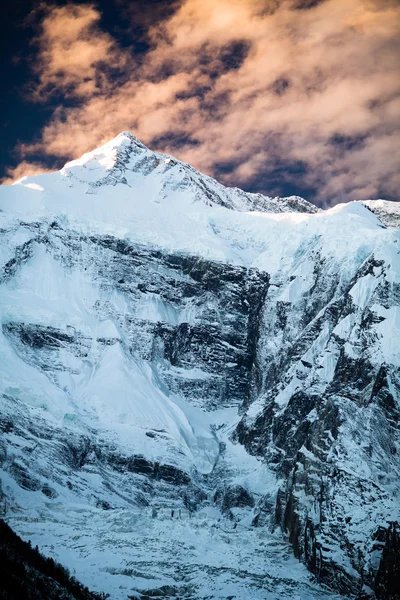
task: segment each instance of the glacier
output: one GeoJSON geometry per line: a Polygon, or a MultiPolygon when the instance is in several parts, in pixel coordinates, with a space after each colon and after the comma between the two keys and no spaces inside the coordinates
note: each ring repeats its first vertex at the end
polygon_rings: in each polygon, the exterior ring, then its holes
{"type": "Polygon", "coordinates": [[[226,187],[175,158],[152,151],[126,131],[103,146],[68,163],[58,172],[19,179],[14,185],[0,187],[0,315],[0,431],[0,512],[15,531],[69,568],[86,585],[113,598],[240,598],[244,599],[395,598],[399,556],[400,470],[400,241],[398,204],[382,200],[355,201],[322,211],[300,197],[274,198],[226,187]]]}

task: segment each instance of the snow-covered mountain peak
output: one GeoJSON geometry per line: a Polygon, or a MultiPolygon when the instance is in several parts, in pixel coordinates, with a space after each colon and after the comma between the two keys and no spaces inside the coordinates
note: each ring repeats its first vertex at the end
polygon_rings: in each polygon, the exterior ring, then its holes
{"type": "Polygon", "coordinates": [[[201,202],[210,206],[220,206],[241,211],[257,211],[278,213],[283,212],[298,212],[313,213],[319,211],[316,207],[297,195],[286,198],[274,198],[245,192],[237,188],[227,188],[212,178],[199,172],[190,165],[171,156],[153,151],[148,148],[130,132],[122,132],[109,142],[75,160],[68,162],[60,172],[64,175],[89,184],[91,193],[98,186],[122,184],[137,188],[139,179],[146,178],[146,183],[150,184],[161,202],[167,194],[170,199],[171,193],[179,193],[183,191],[189,202],[201,202]]]}
{"type": "Polygon", "coordinates": [[[80,158],[71,160],[66,163],[61,171],[64,175],[76,167],[83,167],[91,170],[102,167],[106,170],[111,170],[119,160],[126,158],[126,155],[141,153],[149,150],[146,146],[132,134],[128,132],[121,132],[120,134],[92,151],[83,154],[80,158]]]}
{"type": "Polygon", "coordinates": [[[128,132],[123,132],[94,150],[66,163],[64,167],[56,173],[31,177],[24,177],[14,184],[41,191],[47,191],[59,195],[67,186],[80,193],[107,196],[111,188],[120,187],[118,195],[126,197],[128,203],[139,196],[142,203],[155,202],[159,204],[167,201],[170,206],[177,200],[181,210],[190,210],[190,204],[199,203],[210,207],[219,206],[242,212],[255,211],[274,213],[297,212],[315,214],[319,209],[299,196],[279,197],[274,198],[257,193],[249,193],[237,188],[226,187],[210,177],[201,173],[188,164],[168,155],[152,151],[132,134],[128,132]],[[131,189],[130,193],[120,186],[131,189]]]}
{"type": "Polygon", "coordinates": [[[127,183],[126,178],[124,176],[125,171],[135,170],[138,156],[151,152],[145,145],[132,134],[128,132],[122,132],[113,139],[108,141],[92,151],[85,153],[79,158],[68,161],[60,171],[62,175],[73,177],[80,181],[92,184],[106,184],[127,183]],[[111,174],[115,176],[112,181],[106,178],[111,174]]]}
{"type": "Polygon", "coordinates": [[[165,595],[186,598],[252,598],[259,600],[293,597],[294,589],[302,600],[334,597],[287,559],[279,530],[318,579],[350,597],[382,598],[398,574],[390,568],[399,517],[400,443],[397,426],[400,416],[399,338],[400,232],[384,223],[398,213],[397,205],[383,201],[352,202],[321,211],[299,197],[272,198],[227,187],[173,157],[151,151],[130,133],[124,133],[51,174],[23,178],[13,186],[0,186],[0,507],[17,530],[52,555],[55,546],[61,560],[86,582],[118,600],[165,595]],[[384,594],[370,595],[367,586],[384,594]]]}

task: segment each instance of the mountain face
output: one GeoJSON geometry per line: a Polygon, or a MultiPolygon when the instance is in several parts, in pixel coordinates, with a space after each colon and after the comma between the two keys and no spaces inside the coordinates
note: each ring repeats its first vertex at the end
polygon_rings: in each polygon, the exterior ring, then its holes
{"type": "Polygon", "coordinates": [[[26,600],[43,600],[43,598],[54,600],[105,600],[105,595],[92,593],[69,575],[67,570],[52,559],[43,557],[36,548],[32,548],[30,544],[22,541],[3,520],[0,520],[0,551],[2,570],[2,576],[0,580],[0,597],[4,600],[18,600],[22,598],[26,600]]]}
{"type": "Polygon", "coordinates": [[[3,517],[22,536],[70,569],[86,586],[116,598],[282,598],[398,598],[400,435],[400,239],[397,204],[383,201],[352,202],[323,212],[299,197],[270,198],[223,186],[176,159],[150,151],[132,135],[125,133],[53,174],[25,178],[0,190],[1,323],[0,500],[3,517]]]}
{"type": "Polygon", "coordinates": [[[383,224],[389,227],[400,227],[400,208],[399,203],[382,200],[367,200],[363,201],[364,206],[365,205],[375,214],[376,214],[383,224]]]}

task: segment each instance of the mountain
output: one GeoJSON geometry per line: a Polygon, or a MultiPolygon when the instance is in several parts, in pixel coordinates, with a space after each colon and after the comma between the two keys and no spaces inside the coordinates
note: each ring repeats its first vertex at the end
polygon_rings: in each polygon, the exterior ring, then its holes
{"type": "Polygon", "coordinates": [[[261,599],[375,598],[395,600],[398,596],[400,443],[399,436],[400,369],[400,235],[396,225],[397,204],[383,201],[353,202],[322,211],[299,197],[271,198],[225,187],[174,158],[151,151],[130,134],[124,133],[55,173],[30,177],[0,188],[1,328],[0,501],[4,518],[23,539],[30,539],[44,554],[58,560],[89,588],[116,598],[244,598],[261,599]]]}
{"type": "Polygon", "coordinates": [[[363,204],[367,206],[372,212],[378,216],[382,223],[389,227],[400,227],[400,207],[399,203],[382,200],[364,200],[363,204]]]}
{"type": "Polygon", "coordinates": [[[33,549],[30,544],[21,540],[4,521],[0,519],[0,551],[2,570],[2,576],[0,580],[0,599],[5,600],[43,600],[43,598],[55,600],[106,600],[105,595],[92,593],[75,579],[71,577],[67,570],[52,559],[43,557],[39,552],[37,548],[33,549]]]}

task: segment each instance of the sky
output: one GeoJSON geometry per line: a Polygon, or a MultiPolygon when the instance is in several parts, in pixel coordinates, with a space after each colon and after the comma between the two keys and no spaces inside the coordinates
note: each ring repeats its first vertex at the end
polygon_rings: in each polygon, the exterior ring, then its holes
{"type": "Polygon", "coordinates": [[[99,146],[123,131],[130,131],[152,149],[171,154],[224,183],[273,196],[298,194],[323,207],[354,199],[383,198],[400,202],[400,0],[132,0],[66,1],[11,0],[0,8],[1,76],[0,112],[1,116],[0,177],[3,183],[11,183],[20,177],[61,168],[65,162],[99,146]]]}

